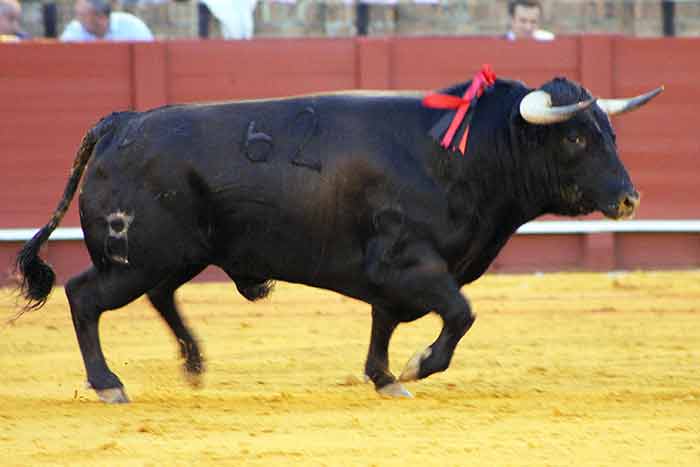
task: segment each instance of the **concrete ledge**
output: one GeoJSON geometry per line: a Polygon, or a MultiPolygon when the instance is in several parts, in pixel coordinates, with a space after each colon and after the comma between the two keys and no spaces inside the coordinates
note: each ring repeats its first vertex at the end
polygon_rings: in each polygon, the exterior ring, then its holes
{"type": "MultiPolygon", "coordinates": [[[[0,242],[25,242],[32,238],[39,229],[33,228],[17,228],[15,229],[0,229],[0,242]]],[[[50,240],[78,241],[83,239],[82,229],[78,227],[71,227],[67,228],[57,228],[50,237],[50,240]]]]}
{"type": "MultiPolygon", "coordinates": [[[[700,220],[635,220],[621,221],[591,220],[589,221],[535,221],[525,224],[516,233],[520,235],[569,235],[603,233],[700,233],[700,220]]],[[[21,242],[28,241],[39,230],[34,228],[17,228],[15,229],[0,229],[0,242],[21,242]]],[[[67,228],[58,228],[52,233],[50,240],[76,241],[83,240],[82,228],[74,227],[67,228]]]]}
{"type": "MultiPolygon", "coordinates": [[[[489,268],[490,273],[520,273],[566,271],[592,271],[676,269],[700,268],[700,220],[618,221],[536,221],[525,225],[508,242],[489,268]]],[[[42,248],[41,257],[55,269],[58,284],[63,284],[69,279],[89,267],[91,260],[83,242],[82,230],[76,227],[58,228],[42,248]]],[[[14,266],[17,254],[24,242],[28,240],[38,231],[34,228],[21,229],[0,229],[0,287],[16,285],[14,266]]],[[[227,281],[227,275],[217,268],[212,266],[197,277],[195,281],[227,281]]]]}
{"type": "Polygon", "coordinates": [[[604,233],[689,233],[700,232],[700,220],[631,220],[623,221],[592,220],[588,221],[533,221],[522,226],[517,232],[518,234],[533,235],[542,234],[546,235],[557,234],[581,234],[604,233]]]}

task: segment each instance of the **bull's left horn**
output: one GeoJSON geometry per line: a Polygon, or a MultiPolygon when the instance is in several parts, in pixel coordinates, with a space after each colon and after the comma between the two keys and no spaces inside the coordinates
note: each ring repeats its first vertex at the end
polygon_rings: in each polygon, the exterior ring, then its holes
{"type": "Polygon", "coordinates": [[[662,86],[644,94],[632,98],[620,99],[600,99],[597,101],[600,108],[606,113],[611,116],[621,114],[633,110],[642,106],[662,92],[665,88],[662,86]]]}
{"type": "Polygon", "coordinates": [[[566,121],[570,119],[579,112],[587,108],[597,100],[595,98],[569,105],[561,106],[552,106],[550,93],[540,90],[529,92],[521,101],[519,111],[523,119],[532,124],[547,125],[566,121]]]}

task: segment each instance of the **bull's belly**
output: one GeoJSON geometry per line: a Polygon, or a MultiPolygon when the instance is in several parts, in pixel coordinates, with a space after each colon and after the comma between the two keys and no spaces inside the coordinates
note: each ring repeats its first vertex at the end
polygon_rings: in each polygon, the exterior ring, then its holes
{"type": "Polygon", "coordinates": [[[270,279],[303,284],[336,291],[353,296],[358,296],[356,289],[364,289],[369,286],[364,270],[364,250],[361,245],[350,238],[328,235],[320,228],[302,228],[290,225],[269,226],[262,228],[259,220],[250,222],[236,233],[225,235],[224,245],[220,249],[224,254],[215,258],[219,265],[232,277],[250,278],[264,280],[270,279]]]}

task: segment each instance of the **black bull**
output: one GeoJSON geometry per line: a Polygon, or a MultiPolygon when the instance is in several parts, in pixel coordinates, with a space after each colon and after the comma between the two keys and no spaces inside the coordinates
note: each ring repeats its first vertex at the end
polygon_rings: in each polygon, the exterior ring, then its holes
{"type": "MultiPolygon", "coordinates": [[[[39,249],[62,219],[85,171],[79,202],[82,228],[93,266],[67,282],[66,291],[89,383],[106,402],[127,402],[121,381],[107,366],[99,343],[98,322],[102,311],[122,307],[145,293],[179,340],[188,375],[197,377],[204,369],[197,343],[182,320],[174,300],[174,291],[209,265],[217,265],[229,275],[243,295],[251,301],[265,296],[276,279],[328,289],[365,301],[372,306],[372,330],[365,372],[381,394],[411,396],[388,369],[388,344],[396,326],[436,311],[444,322],[437,340],[409,361],[399,381],[417,380],[447,369],[456,346],[475,319],[460,287],[480,277],[519,225],[546,213],[577,215],[599,210],[612,219],[632,216],[639,198],[617,154],[614,133],[607,115],[638,108],[660,90],[628,100],[592,100],[587,90],[568,80],[556,78],[536,92],[515,81],[497,80],[474,107],[466,155],[445,150],[428,135],[445,111],[422,107],[419,93],[340,93],[283,99],[165,107],[142,113],[126,112],[109,115],[89,131],[81,143],[64,195],[52,218],[18,254],[17,265],[23,278],[22,290],[30,308],[43,305],[54,284],[54,271],[38,257],[39,249]]],[[[446,89],[445,93],[461,96],[469,82],[446,89]]]]}

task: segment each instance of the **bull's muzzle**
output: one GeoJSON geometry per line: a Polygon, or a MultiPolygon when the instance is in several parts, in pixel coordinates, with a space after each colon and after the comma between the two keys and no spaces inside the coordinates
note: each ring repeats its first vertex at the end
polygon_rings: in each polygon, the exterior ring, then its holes
{"type": "Polygon", "coordinates": [[[614,219],[631,219],[634,215],[640,203],[640,197],[639,193],[633,190],[633,191],[626,193],[622,194],[618,200],[616,212],[614,219]]]}

